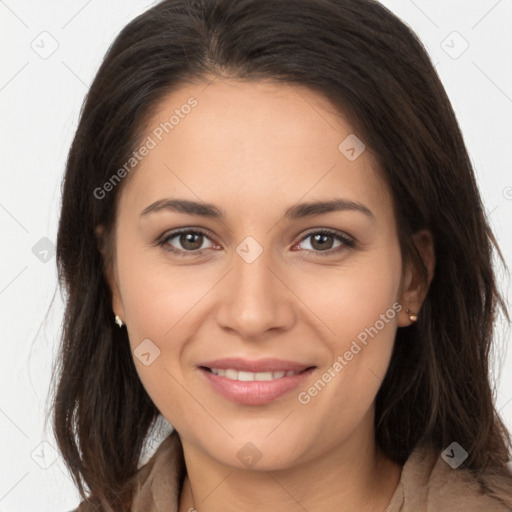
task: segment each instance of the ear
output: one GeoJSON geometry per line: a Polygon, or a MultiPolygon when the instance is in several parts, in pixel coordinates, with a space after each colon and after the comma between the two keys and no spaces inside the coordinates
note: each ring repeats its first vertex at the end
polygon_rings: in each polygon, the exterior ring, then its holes
{"type": "Polygon", "coordinates": [[[98,248],[102,256],[104,265],[104,276],[111,291],[112,297],[112,306],[113,314],[119,316],[124,323],[125,316],[119,288],[114,255],[111,247],[108,242],[105,229],[103,225],[96,226],[95,232],[98,248]]]}
{"type": "Polygon", "coordinates": [[[427,293],[434,274],[435,262],[435,255],[433,237],[429,230],[421,230],[413,236],[414,243],[423,262],[427,271],[427,279],[425,283],[420,269],[411,262],[406,268],[403,277],[401,292],[400,303],[403,307],[398,316],[398,326],[403,327],[411,324],[410,315],[418,315],[427,293]]]}

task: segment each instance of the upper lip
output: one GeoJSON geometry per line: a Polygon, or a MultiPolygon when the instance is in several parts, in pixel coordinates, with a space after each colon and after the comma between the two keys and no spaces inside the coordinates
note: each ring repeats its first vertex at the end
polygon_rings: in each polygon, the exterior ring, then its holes
{"type": "Polygon", "coordinates": [[[219,369],[234,369],[240,371],[259,372],[290,371],[299,372],[313,366],[296,362],[279,359],[270,358],[255,360],[251,360],[240,358],[234,358],[232,357],[213,360],[202,363],[198,366],[219,369]]]}

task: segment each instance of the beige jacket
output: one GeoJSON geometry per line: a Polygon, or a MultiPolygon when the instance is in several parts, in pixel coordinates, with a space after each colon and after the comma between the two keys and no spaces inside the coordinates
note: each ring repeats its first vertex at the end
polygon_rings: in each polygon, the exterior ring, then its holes
{"type": "MultiPolygon", "coordinates": [[[[512,510],[499,500],[480,492],[480,486],[466,470],[452,469],[440,456],[421,448],[416,448],[403,467],[401,478],[389,504],[384,512],[511,512],[512,510]]],[[[180,443],[176,431],[173,431],[160,445],[148,462],[140,468],[136,476],[136,491],[131,512],[177,512],[180,488],[180,480],[184,473],[180,443]]],[[[75,512],[89,512],[83,502],[75,512]]],[[[512,488],[504,489],[503,495],[512,496],[512,488]]]]}

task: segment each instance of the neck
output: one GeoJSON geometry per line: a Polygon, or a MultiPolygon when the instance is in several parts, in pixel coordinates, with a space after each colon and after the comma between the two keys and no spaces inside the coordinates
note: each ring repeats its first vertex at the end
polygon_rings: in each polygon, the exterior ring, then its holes
{"type": "Polygon", "coordinates": [[[385,457],[374,442],[368,442],[368,436],[355,435],[361,442],[346,442],[313,459],[286,469],[271,471],[248,470],[230,467],[216,463],[187,443],[183,442],[184,453],[187,470],[180,498],[179,512],[209,512],[221,510],[228,512],[236,511],[261,512],[278,507],[281,512],[295,512],[301,509],[309,512],[331,510],[346,511],[383,512],[388,505],[400,479],[401,467],[385,457]]]}

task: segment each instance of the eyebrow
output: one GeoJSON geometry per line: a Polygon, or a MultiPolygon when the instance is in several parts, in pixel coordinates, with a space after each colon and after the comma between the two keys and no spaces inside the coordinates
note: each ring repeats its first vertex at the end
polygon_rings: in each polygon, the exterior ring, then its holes
{"type": "MultiPolygon", "coordinates": [[[[302,203],[289,207],[284,213],[283,218],[288,219],[296,219],[339,211],[355,211],[360,212],[369,217],[375,219],[374,215],[368,207],[361,203],[341,198],[317,202],[302,203]]],[[[223,211],[212,204],[180,199],[165,198],[157,201],[146,207],[141,213],[141,217],[151,213],[155,213],[164,210],[170,210],[175,212],[217,219],[225,219],[226,215],[223,211]]]]}

